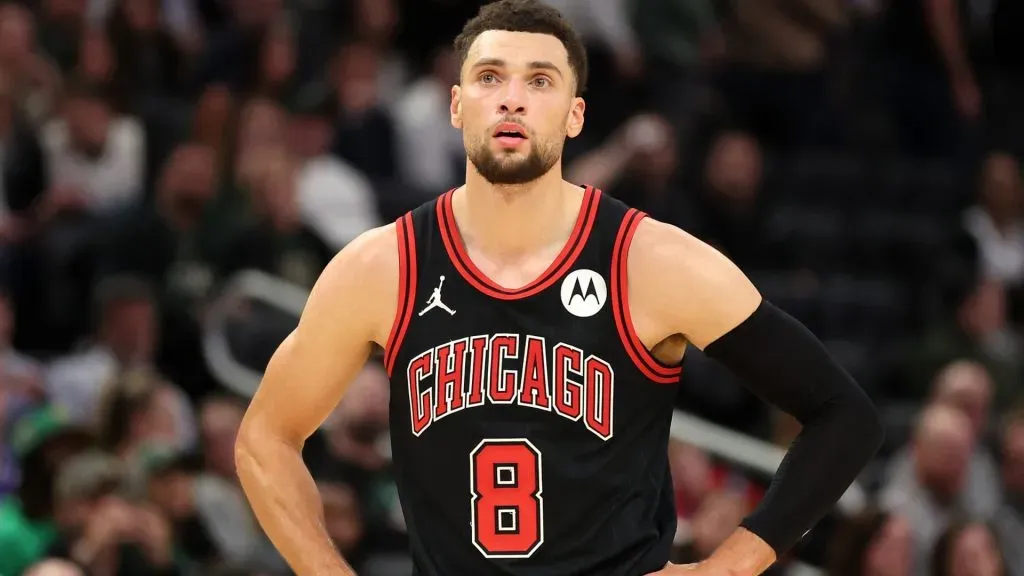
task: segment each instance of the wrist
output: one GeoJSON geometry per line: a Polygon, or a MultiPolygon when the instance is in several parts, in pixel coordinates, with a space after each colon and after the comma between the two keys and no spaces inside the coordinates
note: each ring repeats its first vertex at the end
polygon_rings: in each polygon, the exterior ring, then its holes
{"type": "Polygon", "coordinates": [[[775,551],[762,539],[745,528],[739,527],[716,550],[705,562],[711,569],[713,573],[731,576],[758,576],[770,567],[776,560],[775,551]]]}

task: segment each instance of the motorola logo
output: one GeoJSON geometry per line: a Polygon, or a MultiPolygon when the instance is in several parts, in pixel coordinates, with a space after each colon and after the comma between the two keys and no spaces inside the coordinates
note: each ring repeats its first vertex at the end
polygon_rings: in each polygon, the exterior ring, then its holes
{"type": "Polygon", "coordinates": [[[566,310],[571,314],[578,317],[589,317],[594,315],[602,309],[607,299],[607,286],[603,277],[595,271],[584,269],[579,269],[572,272],[566,276],[562,282],[560,292],[561,300],[566,310]]]}

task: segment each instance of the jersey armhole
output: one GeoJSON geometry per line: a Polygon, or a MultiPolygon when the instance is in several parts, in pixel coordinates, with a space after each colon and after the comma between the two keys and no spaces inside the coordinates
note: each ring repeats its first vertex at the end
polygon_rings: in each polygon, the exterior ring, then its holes
{"type": "Polygon", "coordinates": [[[384,352],[384,363],[387,374],[391,376],[395,361],[411,319],[416,291],[417,271],[415,236],[412,217],[412,213],[407,213],[396,221],[396,226],[399,262],[399,286],[396,313],[384,352]]]}
{"type": "Polygon", "coordinates": [[[633,237],[639,225],[648,215],[636,209],[629,209],[623,219],[617,234],[612,255],[611,288],[611,297],[614,319],[619,337],[628,355],[639,370],[651,381],[661,384],[674,384],[678,382],[681,372],[681,366],[669,366],[656,359],[641,341],[633,326],[629,306],[628,283],[628,255],[633,237]]]}

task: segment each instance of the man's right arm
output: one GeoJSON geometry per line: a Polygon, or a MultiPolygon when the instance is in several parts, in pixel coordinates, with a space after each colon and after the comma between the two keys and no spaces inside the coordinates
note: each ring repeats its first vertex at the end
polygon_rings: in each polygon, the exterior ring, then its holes
{"type": "Polygon", "coordinates": [[[283,342],[270,360],[261,384],[245,415],[235,448],[236,463],[242,486],[263,529],[298,575],[355,574],[336,551],[324,527],[323,511],[317,488],[301,458],[302,446],[332,411],[371,353],[374,342],[386,343],[398,300],[398,255],[395,225],[368,231],[346,247],[328,265],[311,292],[297,328],[283,342]]]}

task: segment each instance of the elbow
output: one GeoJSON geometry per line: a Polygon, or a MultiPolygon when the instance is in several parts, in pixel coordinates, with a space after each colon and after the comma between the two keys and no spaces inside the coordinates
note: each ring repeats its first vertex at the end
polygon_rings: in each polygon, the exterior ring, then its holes
{"type": "Polygon", "coordinates": [[[234,463],[240,480],[248,474],[256,474],[266,461],[275,459],[281,454],[281,450],[293,451],[301,456],[303,442],[294,443],[288,440],[276,427],[269,425],[261,419],[257,419],[247,415],[239,429],[234,446],[234,463]]]}
{"type": "Polygon", "coordinates": [[[841,395],[838,401],[833,404],[837,423],[841,426],[851,445],[851,450],[863,459],[865,464],[873,458],[882,446],[885,438],[885,429],[879,412],[874,404],[865,392],[857,385],[851,382],[852,386],[849,387],[847,393],[841,395]]]}
{"type": "Polygon", "coordinates": [[[253,471],[259,466],[259,462],[265,449],[268,445],[268,430],[258,422],[247,416],[240,427],[234,444],[234,461],[236,469],[240,478],[253,471]]]}
{"type": "Polygon", "coordinates": [[[250,469],[254,463],[257,443],[252,440],[252,425],[244,421],[236,437],[234,448],[234,464],[240,478],[246,470],[250,469]]]}

